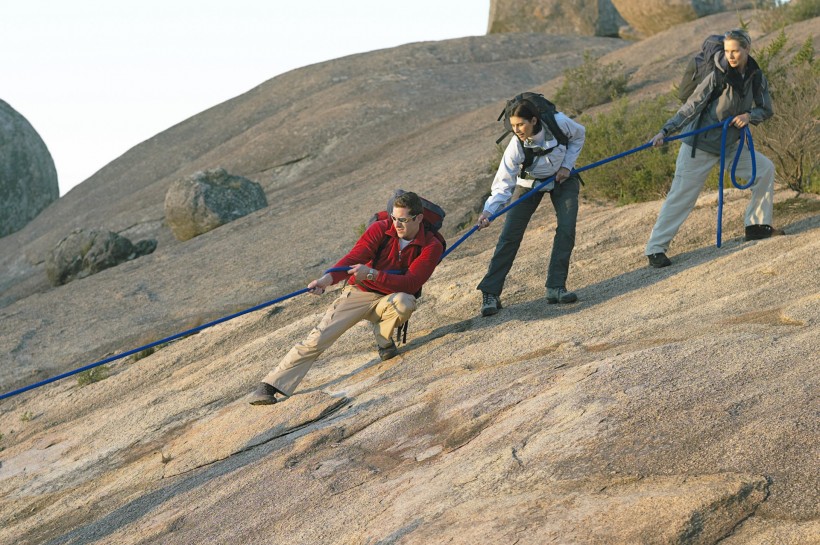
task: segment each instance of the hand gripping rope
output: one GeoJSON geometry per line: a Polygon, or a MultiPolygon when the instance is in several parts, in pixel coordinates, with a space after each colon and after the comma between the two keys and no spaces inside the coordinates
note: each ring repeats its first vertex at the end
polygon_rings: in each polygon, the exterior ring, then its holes
{"type": "MultiPolygon", "coordinates": [[[[308,292],[306,287],[273,300],[259,304],[239,312],[232,314],[153,342],[32,384],[0,395],[0,400],[5,399],[88,370],[132,355],[162,344],[167,343],[241,316],[270,306],[308,292]]],[[[731,183],[739,189],[747,189],[754,183],[756,174],[756,163],[751,133],[747,125],[741,131],[741,138],[732,164],[731,175],[731,183]],[[752,178],[746,185],[740,185],[736,182],[735,171],[745,141],[752,157],[752,178]]],[[[717,247],[721,246],[722,215],[726,138],[727,129],[733,118],[729,118],[725,121],[687,133],[665,138],[664,143],[723,126],[722,127],[718,207],[717,218],[717,247]]],[[[589,170],[651,147],[653,143],[649,142],[632,149],[574,170],[572,172],[578,173],[589,170]]],[[[492,221],[552,182],[554,175],[544,181],[488,219],[492,221]]],[[[478,229],[475,225],[446,250],[442,256],[442,260],[478,229]]],[[[348,271],[351,267],[333,267],[324,272],[348,271]]],[[[386,271],[390,274],[401,274],[401,271],[386,271]]]]}

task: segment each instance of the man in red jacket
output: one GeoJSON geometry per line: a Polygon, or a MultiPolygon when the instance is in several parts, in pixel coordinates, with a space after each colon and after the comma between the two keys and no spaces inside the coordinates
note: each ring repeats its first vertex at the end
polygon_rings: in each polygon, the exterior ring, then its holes
{"type": "Polygon", "coordinates": [[[308,284],[309,292],[319,296],[330,286],[346,279],[347,283],[340,296],[328,310],[317,327],[313,329],[306,339],[293,347],[274,370],[265,377],[260,385],[251,395],[250,405],[268,405],[278,402],[277,396],[290,396],[318,357],[346,331],[363,319],[372,322],[381,360],[387,360],[397,355],[398,350],[392,339],[393,330],[407,321],[417,306],[415,295],[431,275],[441,258],[444,247],[433,232],[425,230],[423,223],[423,203],[415,193],[407,192],[396,197],[390,218],[373,223],[363,234],[349,253],[333,267],[351,267],[348,272],[329,272],[308,284]],[[388,271],[405,271],[404,274],[388,274],[388,271]]]}

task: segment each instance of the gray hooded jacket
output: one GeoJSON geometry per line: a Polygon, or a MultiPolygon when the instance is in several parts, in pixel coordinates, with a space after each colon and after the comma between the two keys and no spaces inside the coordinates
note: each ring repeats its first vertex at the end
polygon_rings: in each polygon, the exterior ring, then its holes
{"type": "MultiPolygon", "coordinates": [[[[667,121],[663,128],[665,134],[675,133],[684,128],[685,133],[720,122],[743,113],[750,113],[750,122],[755,125],[773,116],[773,109],[767,81],[757,63],[752,57],[748,58],[745,77],[730,69],[726,60],[719,53],[714,56],[715,69],[698,86],[674,116],[667,121]],[[715,101],[711,98],[717,94],[717,86],[723,86],[723,90],[715,101]]],[[[695,135],[691,135],[683,139],[684,142],[700,150],[719,155],[722,129],[721,127],[695,135]]],[[[740,130],[730,125],[727,131],[727,151],[733,151],[739,139],[740,130]]]]}

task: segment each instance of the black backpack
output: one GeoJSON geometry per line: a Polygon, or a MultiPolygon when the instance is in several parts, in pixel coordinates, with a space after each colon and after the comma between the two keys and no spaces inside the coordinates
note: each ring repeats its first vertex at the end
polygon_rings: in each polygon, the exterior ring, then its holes
{"type": "MultiPolygon", "coordinates": [[[[692,94],[697,86],[707,77],[709,73],[715,71],[715,67],[714,58],[717,53],[721,59],[724,54],[723,35],[710,35],[704,41],[699,52],[689,60],[685,69],[680,83],[678,87],[678,97],[682,103],[685,103],[692,94]]],[[[723,85],[718,85],[718,89],[722,89],[723,85]]],[[[718,70],[717,74],[722,74],[718,70]]]]}
{"type": "MultiPolygon", "coordinates": [[[[555,119],[557,107],[540,93],[524,92],[507,101],[503,111],[499,114],[498,121],[503,121],[506,131],[496,140],[496,144],[500,144],[507,135],[513,132],[510,121],[510,117],[514,106],[521,102],[527,102],[537,111],[544,127],[557,141],[561,145],[567,146],[569,139],[558,125],[555,119]]],[[[525,160],[521,168],[521,176],[525,177],[525,169],[531,165],[536,157],[549,153],[552,149],[538,151],[525,147],[519,142],[524,151],[525,160]]]]}

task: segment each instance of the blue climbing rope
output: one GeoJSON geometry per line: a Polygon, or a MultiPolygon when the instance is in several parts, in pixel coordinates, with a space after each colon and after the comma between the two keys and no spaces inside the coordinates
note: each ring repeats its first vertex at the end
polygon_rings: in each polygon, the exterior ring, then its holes
{"type": "Polygon", "coordinates": [[[170,336],[148,344],[101,360],[73,370],[0,395],[0,400],[8,398],[79,373],[118,360],[154,347],[192,334],[238,317],[275,304],[309,291],[306,287],[295,292],[218,319],[170,336]]]}
{"type": "MultiPolygon", "coordinates": [[[[70,371],[0,395],[0,401],[88,370],[181,338],[249,313],[259,310],[308,292],[309,288],[304,288],[272,300],[153,342],[98,361],[70,371]]],[[[738,189],[746,189],[754,183],[756,171],[755,157],[751,135],[748,127],[744,127],[731,171],[731,181],[738,189]],[[742,186],[736,183],[735,171],[745,139],[748,143],[752,158],[752,179],[746,184],[742,186]]],[[[724,123],[719,123],[693,131],[671,137],[664,138],[664,142],[672,141],[722,126],[720,165],[721,169],[719,185],[717,247],[721,245],[721,231],[723,196],[723,185],[725,162],[725,144],[727,128],[733,118],[729,118],[724,123]]],[[[640,146],[613,156],[573,170],[573,172],[578,173],[589,170],[651,147],[653,143],[649,142],[640,146]]],[[[553,175],[489,218],[492,221],[543,188],[554,180],[553,175]]],[[[442,260],[478,229],[475,225],[443,253],[442,260]]],[[[324,272],[348,271],[352,267],[333,267],[324,272]]],[[[386,271],[390,274],[400,274],[402,271],[386,271]]]]}
{"type": "MultiPolygon", "coordinates": [[[[730,176],[731,182],[736,188],[743,190],[752,186],[756,177],[756,160],[751,133],[747,125],[740,131],[740,139],[732,165],[730,176]],[[751,156],[752,172],[750,180],[745,184],[741,185],[737,183],[736,176],[736,170],[745,141],[747,142],[749,151],[751,156]]],[[[716,241],[716,245],[719,249],[722,244],[722,220],[725,166],[726,138],[728,127],[734,118],[729,118],[722,123],[720,166],[718,200],[716,241]]]]}

